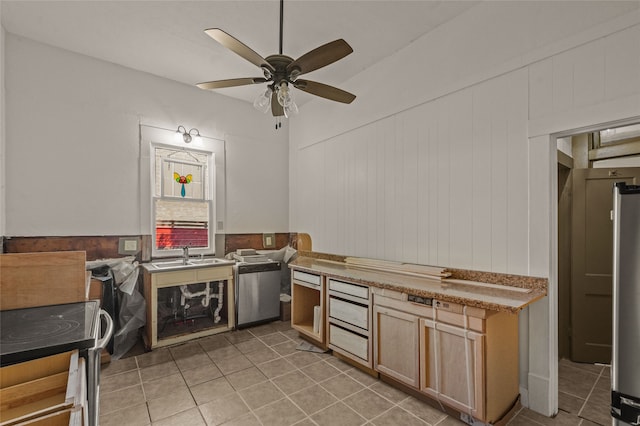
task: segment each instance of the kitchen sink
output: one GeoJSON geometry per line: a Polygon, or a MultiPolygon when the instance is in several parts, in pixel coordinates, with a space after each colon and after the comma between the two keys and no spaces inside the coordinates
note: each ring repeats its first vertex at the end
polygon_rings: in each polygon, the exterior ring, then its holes
{"type": "Polygon", "coordinates": [[[222,264],[231,264],[236,263],[233,261],[224,259],[214,258],[202,258],[200,259],[191,259],[187,262],[194,265],[201,265],[222,264]]]}
{"type": "Polygon", "coordinates": [[[221,265],[231,265],[235,263],[234,261],[230,260],[215,258],[200,258],[198,259],[189,259],[186,263],[181,259],[174,260],[168,261],[157,261],[151,262],[150,266],[155,269],[179,269],[199,267],[208,266],[221,265]]]}
{"type": "Polygon", "coordinates": [[[159,269],[163,269],[181,267],[186,267],[191,266],[187,263],[186,265],[182,260],[176,260],[174,261],[173,261],[152,262],[152,266],[159,269]]]}

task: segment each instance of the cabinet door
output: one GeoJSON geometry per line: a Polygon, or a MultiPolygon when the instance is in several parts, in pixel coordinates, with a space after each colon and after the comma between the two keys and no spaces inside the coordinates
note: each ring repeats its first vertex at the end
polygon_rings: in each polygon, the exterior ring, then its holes
{"type": "Polygon", "coordinates": [[[421,372],[420,387],[423,392],[434,397],[451,406],[478,419],[484,419],[484,335],[461,328],[424,319],[420,319],[420,358],[421,372]]]}
{"type": "Polygon", "coordinates": [[[378,371],[415,388],[419,388],[419,341],[418,337],[419,319],[414,315],[379,306],[374,306],[374,368],[378,371]]]}

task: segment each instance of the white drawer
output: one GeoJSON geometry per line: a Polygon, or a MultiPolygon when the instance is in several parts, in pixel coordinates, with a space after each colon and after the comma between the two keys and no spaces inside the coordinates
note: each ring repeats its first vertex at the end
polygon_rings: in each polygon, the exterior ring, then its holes
{"type": "Polygon", "coordinates": [[[320,286],[321,282],[321,277],[318,275],[316,275],[300,271],[294,270],[293,273],[293,277],[296,281],[297,280],[318,286],[320,286]]]}
{"type": "Polygon", "coordinates": [[[330,334],[330,344],[346,351],[364,360],[368,361],[368,339],[359,335],[335,326],[330,324],[329,328],[330,334]]]}
{"type": "Polygon", "coordinates": [[[331,297],[329,300],[329,316],[361,328],[367,331],[369,322],[368,319],[368,307],[355,304],[331,297]]]}
{"type": "Polygon", "coordinates": [[[369,288],[365,286],[361,286],[330,279],[329,282],[329,289],[364,299],[369,300],[369,288]]]}

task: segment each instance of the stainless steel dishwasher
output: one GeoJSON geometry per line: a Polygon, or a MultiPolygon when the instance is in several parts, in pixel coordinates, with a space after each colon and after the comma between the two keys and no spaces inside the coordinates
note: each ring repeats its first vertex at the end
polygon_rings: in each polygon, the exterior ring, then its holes
{"type": "Polygon", "coordinates": [[[240,262],[235,265],[235,279],[236,327],[240,328],[277,319],[280,315],[281,262],[269,261],[270,262],[248,263],[240,262]]]}

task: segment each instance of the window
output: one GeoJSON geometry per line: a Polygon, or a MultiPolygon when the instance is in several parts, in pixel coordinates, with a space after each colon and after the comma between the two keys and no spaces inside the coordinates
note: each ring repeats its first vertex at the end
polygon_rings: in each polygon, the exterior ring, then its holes
{"type": "Polygon", "coordinates": [[[212,228],[214,207],[213,202],[213,154],[208,152],[175,148],[155,144],[152,148],[153,170],[153,201],[152,205],[153,223],[153,256],[177,255],[183,247],[187,246],[195,253],[213,253],[213,237],[214,232],[212,228]]]}

